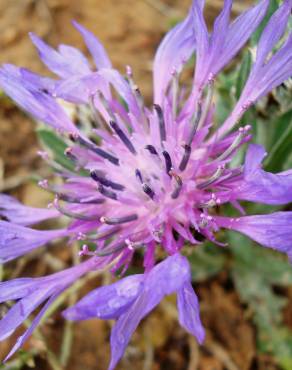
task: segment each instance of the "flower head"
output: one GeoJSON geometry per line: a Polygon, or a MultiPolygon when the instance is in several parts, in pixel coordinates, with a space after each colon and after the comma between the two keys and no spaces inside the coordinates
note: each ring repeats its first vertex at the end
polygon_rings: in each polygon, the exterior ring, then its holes
{"type": "MultiPolygon", "coordinates": [[[[177,291],[180,323],[202,342],[203,332],[199,318],[197,300],[191,286],[188,262],[180,254],[187,241],[192,246],[199,244],[202,236],[220,245],[215,236],[220,228],[233,229],[249,236],[263,245],[291,254],[292,236],[290,229],[292,212],[282,212],[266,215],[246,216],[239,201],[244,200],[269,204],[285,204],[292,200],[292,171],[275,174],[265,172],[260,165],[266,151],[258,145],[250,145],[244,166],[231,166],[232,159],[242,145],[252,140],[251,126],[247,125],[230,132],[246,110],[259,98],[292,75],[291,34],[277,52],[270,56],[275,45],[284,34],[292,5],[292,0],[286,0],[271,18],[260,39],[256,59],[242,94],[231,115],[218,130],[214,130],[214,107],[213,94],[217,75],[241,49],[264,17],[269,1],[263,0],[230,23],[231,0],[226,0],[222,11],[215,22],[213,32],[209,35],[203,15],[204,0],[194,1],[187,17],[167,34],[159,47],[154,60],[154,104],[151,108],[145,106],[141,93],[134,81],[131,68],[127,67],[126,78],[113,68],[103,47],[91,33],[75,22],[75,26],[83,37],[96,65],[94,70],[81,52],[71,46],[61,45],[56,51],[32,33],[31,38],[46,66],[58,76],[59,80],[42,77],[22,68],[4,64],[0,71],[0,84],[9,96],[30,114],[54,128],[69,143],[65,153],[75,166],[75,170],[60,169],[58,175],[63,181],[57,186],[44,179],[39,185],[56,195],[50,210],[27,209],[29,216],[24,219],[25,207],[5,195],[0,197],[0,213],[9,221],[0,221],[0,229],[9,231],[0,235],[0,258],[5,262],[24,254],[54,238],[64,237],[84,241],[80,256],[92,255],[94,260],[116,261],[114,269],[127,268],[137,250],[144,251],[145,275],[130,276],[110,286],[93,291],[64,315],[71,319],[83,319],[91,317],[114,318],[118,320],[112,334],[113,357],[110,369],[114,369],[139,321],[167,294],[177,291]],[[87,135],[74,124],[62,106],[62,100],[85,108],[96,127],[87,135]],[[66,229],[51,231],[37,231],[27,227],[45,219],[67,215],[70,221],[66,229]],[[196,60],[193,84],[187,96],[180,89],[180,74],[185,64],[195,52],[196,60]],[[217,213],[221,206],[228,202],[243,215],[233,220],[217,213]],[[169,257],[155,267],[155,250],[161,247],[169,257]],[[87,246],[89,242],[95,245],[94,251],[87,246]],[[118,294],[119,289],[126,290],[126,295],[118,294]]],[[[49,155],[42,155],[50,164],[49,155]]]]}

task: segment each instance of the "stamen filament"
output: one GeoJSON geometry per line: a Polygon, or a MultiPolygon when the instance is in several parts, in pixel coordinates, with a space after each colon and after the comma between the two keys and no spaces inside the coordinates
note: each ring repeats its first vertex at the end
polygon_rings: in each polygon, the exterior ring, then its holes
{"type": "Polygon", "coordinates": [[[88,216],[68,210],[63,207],[59,204],[59,200],[58,197],[56,197],[53,203],[56,209],[61,213],[66,216],[80,220],[89,221],[97,220],[98,218],[98,216],[88,216]]]}
{"type": "Polygon", "coordinates": [[[210,107],[212,103],[214,91],[214,84],[213,80],[210,79],[206,98],[205,101],[204,108],[203,108],[200,120],[198,124],[198,129],[201,129],[203,126],[207,117],[210,107]]]}
{"type": "Polygon", "coordinates": [[[239,132],[238,134],[235,138],[231,145],[226,149],[226,151],[221,154],[217,159],[217,161],[221,161],[227,158],[238,146],[250,128],[250,126],[245,126],[247,127],[241,128],[240,127],[239,132]]]}
{"type": "Polygon", "coordinates": [[[224,171],[225,170],[225,166],[219,166],[214,174],[207,180],[201,183],[197,184],[197,188],[200,189],[201,189],[205,188],[213,183],[218,179],[220,178],[224,171]]]}
{"type": "Polygon", "coordinates": [[[117,225],[126,223],[130,222],[135,221],[138,219],[138,215],[134,214],[130,214],[132,215],[129,215],[117,218],[113,218],[101,217],[100,220],[101,222],[106,224],[109,225],[117,225]]]}

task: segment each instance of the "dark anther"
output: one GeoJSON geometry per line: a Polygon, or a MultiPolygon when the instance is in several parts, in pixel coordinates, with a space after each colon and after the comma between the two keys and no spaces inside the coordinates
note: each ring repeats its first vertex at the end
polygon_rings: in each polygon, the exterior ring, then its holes
{"type": "Polygon", "coordinates": [[[175,174],[171,174],[174,178],[176,182],[175,188],[171,195],[172,199],[177,199],[181,191],[183,183],[180,177],[181,176],[179,176],[175,174]]]}
{"type": "Polygon", "coordinates": [[[101,149],[91,142],[84,139],[78,135],[70,135],[70,139],[75,142],[78,142],[79,144],[92,151],[96,154],[105,159],[106,159],[115,165],[119,165],[119,159],[107,152],[102,149],[101,149]]]}
{"type": "Polygon", "coordinates": [[[159,122],[159,126],[160,136],[161,142],[166,141],[166,131],[165,122],[163,114],[163,112],[160,106],[156,104],[153,105],[155,106],[153,106],[157,114],[159,122]]]}
{"type": "Polygon", "coordinates": [[[172,169],[172,161],[170,156],[168,152],[167,151],[163,151],[162,153],[164,157],[165,160],[166,172],[168,175],[169,173],[172,169]]]}
{"type": "Polygon", "coordinates": [[[122,185],[118,183],[113,182],[107,179],[101,174],[97,171],[94,170],[90,172],[90,174],[93,180],[105,186],[106,187],[111,187],[112,189],[121,191],[125,189],[126,188],[122,185]]]}
{"type": "Polygon", "coordinates": [[[143,183],[142,187],[144,192],[152,199],[154,199],[155,194],[153,190],[145,183],[143,183]]]}
{"type": "Polygon", "coordinates": [[[191,148],[188,144],[184,145],[184,153],[183,157],[179,166],[179,170],[182,171],[184,171],[186,168],[190,158],[191,152],[191,148]]]}
{"type": "Polygon", "coordinates": [[[118,136],[120,139],[132,154],[136,155],[137,153],[132,143],[125,133],[124,133],[115,121],[110,121],[110,125],[115,132],[118,136]]]}
{"type": "Polygon", "coordinates": [[[154,146],[150,145],[146,145],[145,148],[147,150],[152,154],[154,155],[158,155],[158,154],[154,146]]]}
{"type": "Polygon", "coordinates": [[[103,195],[108,198],[115,200],[117,200],[117,194],[114,192],[107,189],[101,184],[99,184],[98,187],[98,191],[103,195]]]}
{"type": "Polygon", "coordinates": [[[135,174],[138,180],[142,183],[143,183],[143,178],[140,170],[138,169],[136,169],[135,172],[135,174]]]}

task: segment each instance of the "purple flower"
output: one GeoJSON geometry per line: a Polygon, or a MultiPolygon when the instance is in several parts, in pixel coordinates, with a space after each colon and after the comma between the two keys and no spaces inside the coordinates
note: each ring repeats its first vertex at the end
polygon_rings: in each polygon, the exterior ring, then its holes
{"type": "Polygon", "coordinates": [[[31,334],[34,329],[37,325],[48,308],[57,297],[77,279],[89,271],[99,268],[109,261],[108,259],[100,259],[92,258],[87,261],[69,269],[41,278],[20,278],[5,282],[0,283],[0,302],[14,300],[18,301],[14,305],[0,321],[0,340],[3,340],[12,334],[28,317],[37,307],[45,303],[42,308],[32,322],[31,326],[20,336],[12,349],[6,357],[5,361],[12,356],[22,345],[31,334]]]}
{"type": "MultiPolygon", "coordinates": [[[[75,26],[82,35],[97,67],[92,67],[82,53],[71,46],[61,45],[56,51],[35,35],[30,35],[42,60],[58,78],[54,79],[39,76],[25,69],[9,65],[2,66],[0,73],[0,84],[7,94],[29,114],[57,130],[68,145],[65,154],[75,167],[75,171],[59,168],[58,175],[62,181],[55,185],[44,179],[39,185],[56,195],[49,210],[27,208],[6,195],[0,196],[0,213],[6,220],[0,222],[0,257],[3,262],[9,261],[45,244],[56,237],[84,241],[80,256],[93,256],[93,259],[71,269],[41,279],[20,279],[0,285],[0,293],[5,299],[20,299],[14,307],[22,307],[24,313],[16,318],[10,313],[0,323],[0,337],[4,338],[40,304],[47,302],[36,318],[37,321],[54,298],[82,274],[100,265],[115,261],[114,271],[120,269],[125,272],[137,250],[143,251],[145,273],[127,277],[111,285],[94,290],[64,314],[69,319],[76,320],[97,317],[104,319],[113,318],[117,320],[111,336],[112,360],[109,369],[113,369],[121,357],[130,338],[139,323],[167,294],[177,293],[180,323],[202,343],[204,333],[199,317],[198,301],[191,285],[190,270],[186,258],[181,255],[184,245],[199,245],[198,235],[221,245],[216,239],[216,233],[223,227],[246,235],[265,246],[292,255],[291,212],[279,212],[266,215],[247,215],[239,202],[243,200],[281,206],[292,201],[292,171],[276,174],[268,173],[260,167],[266,151],[254,143],[249,146],[244,165],[235,167],[230,164],[240,147],[251,140],[251,126],[246,126],[230,132],[250,105],[292,75],[291,35],[284,36],[292,5],[292,0],[285,0],[271,19],[263,32],[258,46],[256,59],[242,94],[232,113],[218,130],[212,130],[214,119],[213,93],[216,75],[224,68],[246,43],[265,15],[269,1],[263,0],[230,23],[231,0],[226,0],[222,11],[215,21],[213,32],[209,35],[203,15],[204,0],[194,1],[187,17],[166,35],[158,49],[154,62],[154,104],[152,109],[145,106],[141,93],[134,81],[131,68],[127,67],[126,78],[113,68],[103,47],[91,33],[75,22],[75,26]],[[62,100],[84,108],[96,126],[88,135],[78,129],[66,113],[62,100]],[[47,219],[65,216],[69,219],[68,228],[47,232],[27,227],[47,219]],[[194,53],[197,57],[192,88],[181,88],[179,77],[184,66],[194,53]],[[214,211],[228,202],[244,216],[231,219],[214,211]],[[155,265],[156,248],[162,248],[169,257],[155,265]],[[284,42],[273,55],[272,51],[280,39],[284,42]],[[65,274],[61,286],[56,283],[61,274],[65,274]],[[94,250],[89,250],[88,242],[96,246],[94,250]]],[[[32,331],[33,326],[18,342],[17,349],[32,331]]],[[[48,153],[42,156],[51,164],[52,160],[48,153]]]]}
{"type": "Polygon", "coordinates": [[[198,301],[191,284],[191,280],[190,267],[187,259],[179,254],[175,254],[157,265],[149,273],[129,276],[109,286],[102,287],[92,291],[75,305],[64,312],[64,316],[70,320],[84,320],[92,318],[107,319],[117,319],[116,324],[112,330],[111,337],[112,359],[108,370],[113,370],[122,356],[129,341],[132,335],[139,323],[149,312],[155,308],[165,295],[177,293],[177,301],[180,323],[185,329],[196,337],[200,344],[203,342],[205,334],[200,319],[198,301]]]}

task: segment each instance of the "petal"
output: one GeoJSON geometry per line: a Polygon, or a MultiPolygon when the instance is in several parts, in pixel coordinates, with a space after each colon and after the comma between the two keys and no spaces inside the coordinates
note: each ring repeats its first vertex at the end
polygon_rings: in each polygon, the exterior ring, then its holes
{"type": "Polygon", "coordinates": [[[29,252],[45,244],[54,239],[66,236],[68,233],[68,231],[63,229],[59,230],[49,231],[45,231],[35,230],[18,225],[13,224],[9,222],[4,221],[0,221],[0,259],[1,263],[5,263],[29,252]]]}
{"type": "Polygon", "coordinates": [[[169,83],[172,77],[172,73],[175,69],[179,73],[183,65],[191,56],[195,50],[195,39],[193,25],[193,11],[191,7],[188,15],[185,20],[180,23],[168,32],[160,44],[157,50],[154,61],[153,70],[154,98],[155,103],[161,104],[169,83]]]}
{"type": "Polygon", "coordinates": [[[260,71],[261,75],[261,79],[256,89],[253,90],[253,95],[251,95],[252,100],[255,101],[265,95],[270,91],[278,86],[284,82],[284,81],[292,76],[292,55],[291,51],[292,45],[292,32],[290,34],[282,48],[275,53],[267,63],[260,71]]]}
{"type": "Polygon", "coordinates": [[[46,123],[54,128],[59,130],[62,132],[80,133],[78,130],[57,102],[50,96],[35,89],[35,91],[29,90],[25,87],[25,84],[22,78],[18,78],[14,75],[10,74],[4,69],[0,69],[0,85],[8,96],[13,100],[23,109],[32,115],[37,119],[46,123]]]}
{"type": "Polygon", "coordinates": [[[16,328],[24,321],[25,321],[32,312],[49,297],[53,291],[53,288],[51,287],[42,286],[38,288],[35,283],[35,291],[23,298],[18,302],[11,308],[0,322],[0,340],[4,340],[13,333],[16,328]]]}
{"type": "Polygon", "coordinates": [[[292,250],[292,212],[277,212],[267,215],[261,215],[249,216],[233,219],[222,217],[217,217],[215,218],[218,225],[225,228],[234,230],[246,235],[260,244],[267,247],[290,254],[292,250]]]}
{"type": "Polygon", "coordinates": [[[19,279],[14,279],[9,281],[1,282],[0,285],[0,303],[10,300],[14,300],[19,299],[29,294],[34,290],[35,290],[35,283],[36,279],[32,278],[17,278],[19,279]]]}
{"type": "Polygon", "coordinates": [[[63,312],[64,317],[69,320],[83,320],[92,318],[109,319],[118,318],[133,302],[137,297],[141,291],[143,284],[143,274],[139,275],[132,275],[110,285],[99,288],[92,291],[83,298],[75,305],[69,308],[63,312]]]}
{"type": "Polygon", "coordinates": [[[114,370],[117,364],[122,357],[129,342],[133,333],[139,324],[141,320],[145,317],[147,313],[145,309],[147,305],[149,296],[149,292],[143,292],[135,302],[129,307],[125,313],[120,316],[113,328],[111,332],[111,336],[110,340],[111,346],[111,359],[110,364],[108,370],[114,370]]]}
{"type": "Polygon", "coordinates": [[[262,0],[258,4],[244,12],[237,18],[232,22],[228,29],[224,42],[224,46],[221,50],[221,53],[213,60],[214,64],[212,67],[212,73],[217,74],[238,52],[245,44],[256,29],[262,20],[266,13],[269,5],[269,0],[262,0]]]}
{"type": "Polygon", "coordinates": [[[284,2],[272,16],[269,21],[263,32],[258,44],[257,51],[256,61],[254,67],[256,69],[263,65],[269,53],[272,51],[276,44],[284,34],[290,14],[292,5],[292,0],[285,0],[284,2]]]}
{"type": "Polygon", "coordinates": [[[111,68],[112,66],[109,58],[103,46],[100,42],[94,35],[94,34],[89,31],[81,25],[75,21],[72,22],[75,27],[81,34],[84,40],[86,45],[92,56],[96,65],[97,69],[106,68],[111,68]]]}
{"type": "Polygon", "coordinates": [[[206,76],[206,62],[210,48],[209,41],[209,35],[206,23],[204,17],[202,8],[195,0],[193,4],[194,16],[194,24],[196,43],[196,58],[195,81],[197,85],[201,86],[205,80],[206,76]]]}
{"type": "Polygon", "coordinates": [[[53,209],[45,209],[30,207],[24,205],[19,202],[14,198],[8,195],[4,194],[0,194],[0,216],[4,217],[3,216],[11,222],[16,224],[25,226],[32,225],[51,218],[57,217],[59,214],[59,212],[53,209]]]}
{"type": "Polygon", "coordinates": [[[4,64],[1,69],[3,73],[10,77],[20,81],[26,89],[33,91],[46,91],[50,94],[54,89],[56,81],[50,78],[40,76],[24,68],[20,68],[14,65],[10,64],[4,64]]]}
{"type": "Polygon", "coordinates": [[[130,111],[137,117],[141,117],[141,113],[135,97],[131,89],[129,84],[127,82],[120,74],[117,70],[111,69],[105,69],[105,68],[96,73],[103,77],[105,81],[111,84],[119,95],[121,96],[128,106],[130,111]]]}
{"type": "Polygon", "coordinates": [[[242,181],[238,186],[236,193],[237,199],[248,200],[248,201],[257,202],[274,205],[286,204],[292,201],[292,173],[288,172],[275,174],[264,171],[261,167],[261,162],[265,155],[266,154],[264,148],[259,145],[252,144],[249,147],[246,158],[244,174],[244,177],[242,181]]]}
{"type": "Polygon", "coordinates": [[[142,292],[130,307],[120,316],[112,330],[111,337],[111,347],[112,355],[109,370],[113,370],[122,356],[133,333],[139,324],[139,323],[162,299],[166,295],[179,291],[185,282],[189,281],[190,277],[190,267],[187,259],[179,254],[175,254],[157,265],[148,273],[145,275],[144,286],[142,292]]]}
{"type": "Polygon", "coordinates": [[[54,92],[56,96],[73,103],[81,103],[85,104],[89,102],[90,98],[95,95],[98,91],[102,93],[107,99],[110,98],[108,89],[108,85],[101,76],[96,71],[85,76],[73,76],[69,78],[63,80],[56,84],[54,92]]]}
{"type": "Polygon", "coordinates": [[[190,282],[186,282],[183,286],[178,292],[177,299],[177,303],[179,315],[179,319],[180,325],[184,327],[188,332],[195,336],[200,344],[202,344],[204,340],[205,336],[205,332],[200,319],[200,314],[198,298],[197,297],[190,282]]]}
{"type": "Polygon", "coordinates": [[[34,34],[30,33],[31,39],[38,51],[40,57],[46,66],[54,73],[62,78],[70,77],[73,74],[78,74],[83,75],[91,72],[90,68],[86,59],[82,53],[78,50],[70,46],[66,45],[60,45],[58,51],[55,50],[34,34]]]}
{"type": "Polygon", "coordinates": [[[37,326],[45,313],[50,306],[57,298],[61,292],[57,292],[59,293],[50,297],[50,298],[43,307],[33,320],[30,326],[24,333],[24,334],[19,337],[18,338],[15,344],[4,360],[5,363],[19,348],[20,348],[29,337],[37,326]]]}

